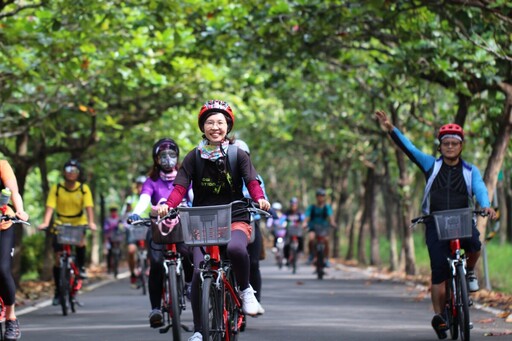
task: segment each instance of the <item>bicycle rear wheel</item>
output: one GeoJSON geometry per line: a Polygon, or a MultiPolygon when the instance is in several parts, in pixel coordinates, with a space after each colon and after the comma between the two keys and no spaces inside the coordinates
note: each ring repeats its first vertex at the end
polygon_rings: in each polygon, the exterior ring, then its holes
{"type": "Polygon", "coordinates": [[[223,324],[223,305],[221,293],[224,289],[222,282],[220,283],[221,287],[217,289],[213,282],[213,277],[205,277],[202,286],[201,317],[203,341],[211,340],[216,341],[222,341],[224,331],[223,324]]]}
{"type": "Polygon", "coordinates": [[[180,301],[178,293],[178,286],[176,270],[176,264],[172,264],[169,266],[168,281],[168,288],[170,291],[170,317],[172,322],[173,340],[181,340],[181,321],[180,317],[181,313],[180,305],[180,301]]]}
{"type": "Polygon", "coordinates": [[[62,310],[63,315],[66,316],[68,315],[68,303],[70,296],[70,270],[69,265],[67,261],[63,261],[61,264],[59,279],[59,299],[62,310]]]}
{"type": "Polygon", "coordinates": [[[468,288],[467,286],[464,268],[462,264],[458,264],[456,267],[456,282],[457,292],[456,297],[457,311],[457,315],[459,326],[460,336],[461,340],[466,341],[470,341],[470,327],[469,304],[468,288]]]}

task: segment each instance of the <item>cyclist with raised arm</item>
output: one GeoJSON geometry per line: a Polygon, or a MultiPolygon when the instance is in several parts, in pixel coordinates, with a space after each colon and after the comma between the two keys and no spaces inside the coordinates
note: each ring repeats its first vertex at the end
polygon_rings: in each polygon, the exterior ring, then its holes
{"type": "MultiPolygon", "coordinates": [[[[192,183],[194,196],[193,201],[193,206],[205,206],[227,204],[244,198],[242,190],[244,181],[252,198],[256,201],[262,210],[267,210],[271,207],[264,195],[258,180],[258,175],[252,164],[249,156],[242,150],[232,147],[233,141],[228,135],[233,127],[235,119],[232,109],[226,102],[218,100],[210,100],[201,107],[198,117],[198,125],[203,135],[198,147],[189,152],[184,159],[175,181],[175,186],[168,199],[166,204],[160,206],[159,215],[166,215],[169,208],[176,208],[181,202],[187,191],[188,186],[192,183]],[[230,151],[235,150],[237,160],[236,169],[231,168],[229,160],[230,151]]],[[[250,262],[247,247],[251,235],[250,216],[248,212],[233,213],[231,229],[231,239],[227,246],[227,254],[231,262],[236,279],[240,287],[243,312],[248,315],[256,315],[258,311],[258,302],[249,283],[250,262]]],[[[194,274],[192,284],[192,305],[194,324],[194,333],[188,341],[202,341],[200,311],[200,280],[199,265],[203,259],[203,255],[199,247],[194,247],[193,251],[194,261],[194,274]]],[[[237,206],[232,210],[236,212],[237,206]]]]}
{"type": "MultiPolygon", "coordinates": [[[[134,209],[139,201],[140,196],[142,191],[143,185],[147,179],[147,177],[143,175],[135,177],[133,192],[127,197],[123,206],[121,215],[123,223],[126,228],[128,224],[127,221],[128,217],[132,214],[134,209]]],[[[127,233],[127,261],[130,273],[130,283],[133,288],[137,288],[136,284],[137,282],[137,277],[135,273],[135,268],[137,248],[136,239],[135,241],[130,231],[130,229],[126,229],[127,233]]],[[[141,215],[148,216],[151,209],[148,204],[146,209],[141,215]]]]}
{"type": "MultiPolygon", "coordinates": [[[[307,263],[312,264],[315,254],[315,243],[317,230],[327,230],[336,226],[331,205],[326,203],[326,190],[323,188],[318,188],[315,193],[316,199],[316,203],[311,205],[306,209],[305,216],[304,225],[307,229],[308,233],[308,243],[309,255],[307,263]]],[[[325,259],[325,267],[329,267],[329,243],[327,238],[324,251],[325,259]]]]}
{"type": "MultiPolygon", "coordinates": [[[[46,229],[50,224],[54,211],[56,216],[54,225],[68,224],[77,226],[88,225],[92,231],[96,231],[96,225],[94,221],[94,213],[93,209],[94,205],[91,191],[88,185],[78,181],[81,171],[80,163],[76,159],[71,159],[63,165],[63,173],[64,181],[54,185],[50,189],[47,200],[42,224],[39,225],[39,229],[46,229]]],[[[59,273],[60,275],[59,255],[62,250],[62,245],[58,244],[56,232],[52,230],[53,236],[53,247],[55,254],[55,263],[53,271],[55,286],[55,293],[53,301],[53,305],[59,305],[59,273]]],[[[86,249],[84,237],[82,243],[75,249],[77,265],[82,278],[87,278],[85,267],[86,249]]]]}
{"type": "MultiPolygon", "coordinates": [[[[384,111],[378,111],[374,114],[381,124],[388,132],[394,143],[424,172],[426,179],[426,184],[422,204],[423,215],[445,210],[474,207],[473,197],[475,197],[478,203],[491,219],[496,219],[496,213],[490,206],[487,189],[478,168],[462,159],[461,155],[464,144],[464,132],[461,126],[453,123],[443,125],[440,129],[437,136],[439,143],[438,151],[442,154],[437,160],[434,156],[422,152],[391,123],[384,111]]],[[[435,315],[431,323],[439,339],[443,339],[447,337],[446,331],[449,327],[444,309],[446,300],[445,282],[450,276],[446,261],[450,253],[449,241],[439,241],[434,221],[426,221],[426,243],[428,248],[431,266],[431,298],[435,315]]],[[[467,279],[469,290],[473,292],[479,290],[478,280],[475,275],[474,270],[480,254],[481,244],[479,237],[480,233],[474,224],[472,238],[461,239],[461,247],[466,250],[467,260],[467,279]]]]}
{"type": "MultiPolygon", "coordinates": [[[[128,217],[128,221],[135,221],[140,220],[142,215],[150,205],[156,207],[162,202],[165,202],[175,185],[175,181],[179,166],[179,148],[176,142],[170,138],[163,138],[156,142],[152,148],[152,154],[153,164],[149,176],[143,185],[138,202],[134,209],[132,214],[128,217]]],[[[153,243],[151,239],[151,231],[148,231],[148,253],[150,261],[150,271],[148,281],[148,288],[151,307],[149,318],[150,327],[157,328],[163,326],[164,320],[161,308],[161,302],[163,286],[163,281],[165,273],[164,262],[164,257],[162,251],[165,245],[153,243]]],[[[185,282],[190,283],[192,279],[192,266],[189,260],[189,254],[188,247],[183,243],[177,243],[177,250],[183,257],[183,264],[185,275],[185,282]]]]}
{"type": "MultiPolygon", "coordinates": [[[[18,340],[21,336],[19,324],[15,311],[16,285],[12,273],[12,259],[14,252],[14,235],[15,233],[12,221],[0,221],[0,296],[5,306],[5,332],[2,338],[7,341],[18,340]]],[[[6,160],[0,160],[0,190],[7,188],[11,191],[11,199],[14,207],[14,211],[10,206],[5,207],[5,211],[1,213],[10,216],[14,216],[24,221],[28,220],[28,215],[24,210],[23,201],[18,189],[17,179],[11,166],[6,160]]]]}
{"type": "MultiPolygon", "coordinates": [[[[258,302],[258,315],[262,315],[265,311],[261,304],[261,299],[262,281],[259,261],[261,256],[263,246],[263,237],[260,228],[261,214],[253,214],[252,218],[254,231],[254,241],[248,245],[247,249],[249,254],[250,262],[250,277],[249,282],[255,292],[255,296],[258,302]]],[[[250,156],[250,150],[247,144],[242,140],[236,138],[235,143],[236,146],[244,151],[250,156]]],[[[258,179],[266,198],[268,198],[266,194],[263,178],[258,173],[258,179]]],[[[245,197],[250,198],[250,194],[244,182],[243,193],[245,197]]]]}

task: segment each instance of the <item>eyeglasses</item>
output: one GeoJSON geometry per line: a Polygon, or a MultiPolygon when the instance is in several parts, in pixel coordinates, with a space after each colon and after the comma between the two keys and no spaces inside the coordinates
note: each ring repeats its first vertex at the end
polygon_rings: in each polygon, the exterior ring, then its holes
{"type": "Polygon", "coordinates": [[[208,128],[212,128],[216,125],[218,126],[216,127],[222,128],[228,124],[224,121],[216,121],[208,120],[210,121],[206,121],[204,125],[208,128]]]}
{"type": "Polygon", "coordinates": [[[440,144],[444,147],[451,147],[449,146],[457,147],[461,145],[461,142],[459,141],[445,141],[440,144]]]}
{"type": "Polygon", "coordinates": [[[64,169],[66,173],[77,174],[79,173],[79,169],[77,167],[73,166],[66,166],[64,169]]]}

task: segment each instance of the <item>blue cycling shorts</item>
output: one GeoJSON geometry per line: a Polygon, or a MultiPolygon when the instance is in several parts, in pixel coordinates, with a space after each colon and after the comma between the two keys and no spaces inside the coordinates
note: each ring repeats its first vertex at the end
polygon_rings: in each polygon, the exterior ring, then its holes
{"type": "MultiPolygon", "coordinates": [[[[426,227],[425,236],[430,258],[431,274],[431,284],[440,284],[450,278],[450,270],[447,259],[450,255],[450,241],[440,241],[438,238],[437,231],[433,220],[426,223],[426,227]]],[[[474,222],[472,230],[472,237],[470,238],[461,239],[461,247],[467,253],[477,252],[481,250],[482,245],[479,239],[480,234],[474,222]]]]}

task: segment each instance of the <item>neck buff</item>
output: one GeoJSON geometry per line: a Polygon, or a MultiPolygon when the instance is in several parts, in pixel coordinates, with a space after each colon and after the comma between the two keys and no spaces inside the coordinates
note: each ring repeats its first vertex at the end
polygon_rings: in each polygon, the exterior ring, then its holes
{"type": "Polygon", "coordinates": [[[160,177],[163,181],[167,181],[168,182],[172,181],[176,178],[177,172],[176,170],[171,171],[173,172],[169,172],[167,173],[163,171],[160,171],[160,177]]]}
{"type": "Polygon", "coordinates": [[[199,143],[198,149],[201,155],[201,158],[213,161],[215,161],[220,158],[225,156],[227,153],[229,142],[228,140],[223,141],[220,145],[215,145],[209,144],[209,142],[206,138],[199,143]]]}

